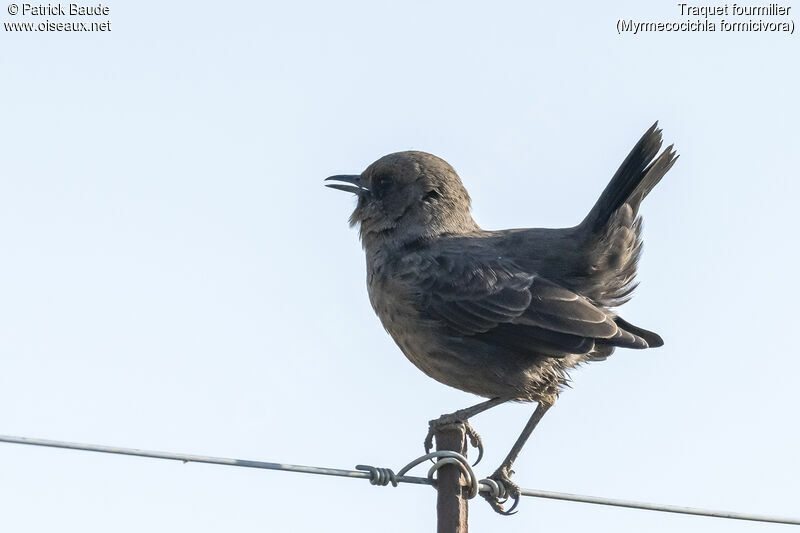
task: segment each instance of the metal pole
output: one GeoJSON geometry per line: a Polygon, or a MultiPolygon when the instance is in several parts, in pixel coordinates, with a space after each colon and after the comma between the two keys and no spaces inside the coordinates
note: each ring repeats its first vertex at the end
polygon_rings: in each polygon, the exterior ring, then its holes
{"type": "MultiPolygon", "coordinates": [[[[437,533],[468,533],[468,499],[464,497],[463,489],[465,480],[460,469],[455,465],[446,465],[437,470],[437,533]]],[[[437,429],[435,433],[437,451],[447,450],[456,452],[466,456],[467,451],[466,432],[463,423],[456,423],[443,426],[437,429]]]]}

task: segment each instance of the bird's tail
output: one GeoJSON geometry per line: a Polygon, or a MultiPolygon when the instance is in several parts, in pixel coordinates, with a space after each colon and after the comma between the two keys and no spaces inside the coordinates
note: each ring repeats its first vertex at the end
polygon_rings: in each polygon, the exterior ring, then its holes
{"type": "Polygon", "coordinates": [[[662,145],[662,131],[656,122],[642,137],[634,147],[615,174],[588,215],[581,224],[584,229],[596,234],[604,231],[610,220],[619,208],[627,204],[631,207],[633,217],[637,214],[640,203],[674,164],[678,157],[671,144],[666,150],[656,157],[662,145]]]}
{"type": "Polygon", "coordinates": [[[641,138],[619,168],[584,221],[579,225],[584,273],[580,292],[597,303],[607,307],[619,305],[628,300],[635,287],[636,269],[642,246],[641,231],[641,218],[637,215],[640,203],[672,166],[678,157],[671,146],[658,155],[662,142],[661,131],[655,123],[641,138]]]}

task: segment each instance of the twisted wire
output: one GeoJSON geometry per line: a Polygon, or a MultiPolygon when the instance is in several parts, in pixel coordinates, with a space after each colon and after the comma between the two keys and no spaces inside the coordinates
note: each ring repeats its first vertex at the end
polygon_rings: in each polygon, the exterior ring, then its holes
{"type": "Polygon", "coordinates": [[[362,471],[366,471],[370,473],[370,483],[373,485],[385,486],[391,483],[394,487],[398,486],[397,476],[395,474],[390,468],[378,468],[368,465],[356,465],[356,470],[362,471]]]}

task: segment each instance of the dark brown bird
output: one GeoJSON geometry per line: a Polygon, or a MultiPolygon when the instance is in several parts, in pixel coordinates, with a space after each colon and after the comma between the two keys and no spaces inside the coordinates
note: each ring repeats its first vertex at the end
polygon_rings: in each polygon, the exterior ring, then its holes
{"type": "MultiPolygon", "coordinates": [[[[430,449],[433,430],[437,425],[464,421],[473,444],[482,452],[481,440],[467,422],[471,416],[507,401],[538,402],[538,407],[504,461],[492,476],[515,501],[511,513],[519,501],[519,489],[510,479],[512,465],[539,420],[552,405],[568,379],[568,370],[586,362],[604,360],[618,347],[641,349],[663,345],[658,334],[636,327],[609,310],[630,299],[642,244],[639,204],[678,159],[671,146],[658,155],[663,141],[655,123],[634,147],[584,220],[572,228],[483,231],[470,216],[470,198],[453,168],[435,155],[414,151],[394,153],[377,160],[360,175],[337,175],[327,179],[346,183],[327,186],[357,194],[358,202],[349,222],[358,225],[367,260],[367,281],[370,301],[381,322],[409,360],[425,373],[440,382],[490,400],[432,421],[425,448],[430,449]]],[[[487,497],[495,510],[506,513],[501,503],[487,497]]]]}

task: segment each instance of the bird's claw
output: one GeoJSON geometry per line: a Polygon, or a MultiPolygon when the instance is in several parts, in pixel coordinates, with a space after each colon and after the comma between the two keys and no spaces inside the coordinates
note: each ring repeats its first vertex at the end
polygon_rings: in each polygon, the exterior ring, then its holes
{"type": "Polygon", "coordinates": [[[500,494],[496,495],[491,493],[486,493],[482,494],[494,511],[505,516],[516,514],[516,509],[519,503],[521,495],[519,486],[512,482],[510,478],[513,472],[505,467],[501,467],[490,476],[488,477],[497,484],[500,494]],[[514,500],[512,505],[507,511],[504,506],[510,498],[514,500]]]}
{"type": "Polygon", "coordinates": [[[484,454],[484,449],[480,435],[473,429],[467,420],[460,420],[449,415],[444,415],[439,418],[429,422],[429,429],[424,442],[424,446],[426,454],[430,453],[433,448],[433,439],[435,434],[438,429],[445,425],[456,423],[463,423],[465,431],[470,443],[478,452],[478,456],[476,460],[473,464],[474,467],[480,462],[484,454]]]}
{"type": "Polygon", "coordinates": [[[484,454],[484,449],[481,437],[471,426],[468,421],[464,421],[465,431],[466,429],[466,434],[469,439],[471,445],[477,450],[478,454],[477,458],[473,464],[473,467],[477,465],[482,459],[484,454]]]}

